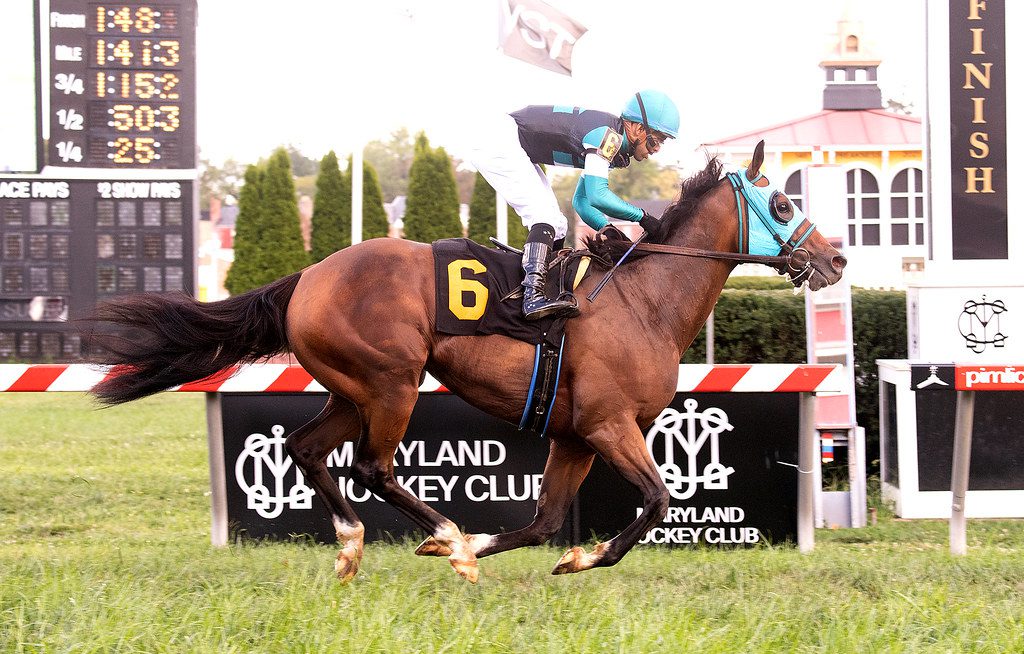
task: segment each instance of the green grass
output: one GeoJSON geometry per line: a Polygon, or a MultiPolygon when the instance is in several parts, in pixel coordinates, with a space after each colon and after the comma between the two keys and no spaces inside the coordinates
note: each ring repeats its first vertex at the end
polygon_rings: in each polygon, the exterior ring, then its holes
{"type": "Polygon", "coordinates": [[[304,542],[248,544],[217,550],[209,545],[209,505],[202,396],[168,394],[116,409],[95,411],[87,398],[74,394],[0,394],[0,652],[579,652],[1024,652],[1024,523],[1012,521],[970,521],[968,557],[949,556],[947,523],[940,521],[899,522],[882,509],[878,527],[818,532],[817,550],[806,556],[788,547],[732,551],[637,548],[616,567],[555,578],[548,573],[563,550],[545,546],[482,559],[480,584],[472,586],[458,578],[444,560],[414,557],[411,543],[368,545],[361,572],[348,587],[333,578],[334,548],[304,542]]]}

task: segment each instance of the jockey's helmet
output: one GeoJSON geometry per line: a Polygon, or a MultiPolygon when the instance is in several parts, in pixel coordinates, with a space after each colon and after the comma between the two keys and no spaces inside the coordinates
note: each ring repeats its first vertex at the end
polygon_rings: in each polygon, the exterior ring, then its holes
{"type": "Polygon", "coordinates": [[[655,130],[673,138],[677,138],[680,124],[680,117],[678,109],[675,104],[667,95],[660,91],[648,89],[640,91],[628,100],[621,113],[621,118],[642,124],[648,132],[655,130]]]}

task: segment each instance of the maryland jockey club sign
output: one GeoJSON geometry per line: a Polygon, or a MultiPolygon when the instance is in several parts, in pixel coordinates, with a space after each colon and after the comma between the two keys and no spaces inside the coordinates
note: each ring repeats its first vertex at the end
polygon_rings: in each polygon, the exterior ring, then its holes
{"type": "MultiPolygon", "coordinates": [[[[648,447],[671,494],[672,504],[664,521],[649,532],[641,544],[747,546],[766,541],[778,542],[795,538],[796,462],[796,394],[736,394],[680,395],[645,432],[648,447]],[[771,416],[772,426],[764,425],[764,416],[771,416]]],[[[397,480],[416,497],[452,515],[471,528],[492,533],[520,528],[531,521],[541,492],[542,473],[548,448],[547,440],[485,416],[450,394],[423,394],[394,459],[397,480]]],[[[286,434],[321,409],[325,396],[311,393],[298,395],[229,394],[221,396],[228,511],[235,535],[282,538],[304,533],[332,543],[335,531],[311,488],[283,448],[286,434]]],[[[591,533],[614,533],[617,527],[635,517],[640,505],[635,491],[597,460],[558,539],[565,541],[587,539],[591,533]]],[[[356,450],[350,441],[328,456],[327,465],[344,495],[365,518],[368,537],[416,535],[413,526],[397,511],[347,477],[356,450]]]]}
{"type": "Polygon", "coordinates": [[[996,363],[1009,360],[1024,360],[1024,287],[995,284],[988,286],[934,286],[922,284],[908,288],[909,358],[922,361],[961,361],[965,363],[996,363]]]}

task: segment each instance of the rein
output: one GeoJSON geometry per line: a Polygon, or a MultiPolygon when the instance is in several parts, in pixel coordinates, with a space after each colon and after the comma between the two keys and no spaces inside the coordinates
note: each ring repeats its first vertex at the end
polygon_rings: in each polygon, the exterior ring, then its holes
{"type": "Polygon", "coordinates": [[[635,249],[654,253],[668,254],[735,261],[739,263],[758,263],[777,268],[790,261],[790,256],[755,255],[701,249],[682,246],[675,246],[662,244],[638,243],[635,249]]]}

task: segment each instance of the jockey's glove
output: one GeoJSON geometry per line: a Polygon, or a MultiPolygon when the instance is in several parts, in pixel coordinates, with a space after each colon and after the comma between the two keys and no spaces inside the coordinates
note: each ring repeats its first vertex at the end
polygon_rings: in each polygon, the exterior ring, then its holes
{"type": "Polygon", "coordinates": [[[640,225],[647,234],[651,234],[657,232],[660,226],[660,220],[656,218],[645,210],[639,222],[640,225]]]}

